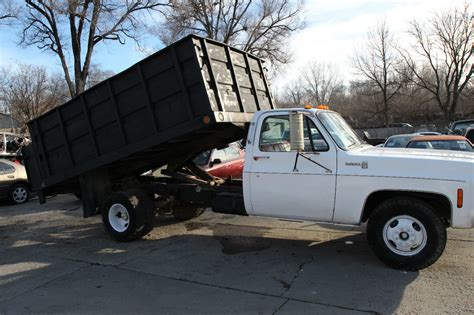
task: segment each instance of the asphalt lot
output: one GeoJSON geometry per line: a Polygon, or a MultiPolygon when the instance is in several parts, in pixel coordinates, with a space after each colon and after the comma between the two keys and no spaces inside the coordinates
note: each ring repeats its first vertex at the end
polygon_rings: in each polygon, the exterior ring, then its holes
{"type": "Polygon", "coordinates": [[[83,219],[80,202],[73,196],[64,195],[50,199],[46,205],[39,205],[36,200],[20,206],[0,205],[0,313],[272,313],[284,314],[315,313],[334,314],[365,313],[474,313],[474,230],[448,230],[449,240],[444,254],[436,264],[419,272],[403,272],[387,268],[377,260],[368,247],[363,229],[342,228],[330,229],[308,222],[293,222],[274,219],[239,217],[205,212],[201,217],[181,223],[167,217],[157,217],[154,230],[142,240],[130,243],[115,243],[104,233],[99,217],[83,219]]]}

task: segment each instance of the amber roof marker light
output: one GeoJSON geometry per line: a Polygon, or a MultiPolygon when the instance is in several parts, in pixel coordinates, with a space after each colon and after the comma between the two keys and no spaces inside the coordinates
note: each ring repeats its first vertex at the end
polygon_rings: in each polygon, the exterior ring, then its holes
{"type": "Polygon", "coordinates": [[[330,109],[329,106],[325,105],[319,105],[315,106],[307,104],[305,104],[304,107],[306,109],[313,109],[328,110],[330,109]]]}

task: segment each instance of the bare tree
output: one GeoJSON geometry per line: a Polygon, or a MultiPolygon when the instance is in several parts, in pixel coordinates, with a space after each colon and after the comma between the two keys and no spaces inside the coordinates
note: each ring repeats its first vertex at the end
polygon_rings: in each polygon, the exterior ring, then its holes
{"type": "Polygon", "coordinates": [[[312,105],[329,104],[333,108],[336,106],[335,102],[339,103],[344,92],[344,85],[340,75],[335,65],[328,63],[312,61],[308,63],[308,67],[299,71],[301,74],[293,80],[288,82],[283,88],[283,93],[281,96],[281,103],[285,107],[297,107],[305,105],[312,105]]]}
{"type": "MultiPolygon", "coordinates": [[[[307,90],[301,77],[299,77],[294,80],[287,83],[287,84],[284,88],[284,92],[281,98],[281,103],[278,107],[298,107],[303,106],[306,101],[306,90],[307,90]]],[[[273,93],[274,95],[278,95],[278,93],[273,93]]]]}
{"type": "Polygon", "coordinates": [[[91,64],[89,71],[89,76],[88,80],[86,84],[86,89],[87,89],[107,79],[115,74],[113,71],[109,70],[105,70],[101,69],[98,65],[94,64],[91,64]]]}
{"type": "Polygon", "coordinates": [[[168,5],[168,0],[73,0],[65,1],[43,0],[25,0],[26,7],[19,16],[23,30],[20,42],[25,45],[35,45],[41,50],[51,51],[59,58],[70,95],[73,97],[84,91],[89,73],[95,47],[99,44],[108,41],[116,41],[123,44],[126,39],[139,40],[139,31],[145,19],[144,14],[153,10],[157,11],[168,5]],[[72,75],[70,69],[74,70],[72,75]]]}
{"type": "Polygon", "coordinates": [[[373,110],[375,114],[381,116],[386,126],[390,121],[390,113],[394,98],[399,92],[405,82],[402,67],[402,61],[399,55],[396,47],[394,38],[385,21],[377,25],[374,29],[368,32],[366,41],[363,49],[356,52],[353,61],[354,66],[358,72],[365,78],[365,82],[372,87],[370,90],[376,92],[374,95],[373,110]]]}
{"type": "Polygon", "coordinates": [[[331,104],[337,94],[343,92],[343,84],[339,72],[334,64],[317,62],[314,61],[309,63],[308,68],[304,74],[307,101],[313,104],[331,104]]]}
{"type": "Polygon", "coordinates": [[[67,89],[62,80],[55,76],[50,76],[44,67],[22,64],[13,69],[2,68],[0,71],[1,75],[0,88],[0,102],[2,103],[4,111],[10,113],[12,117],[19,121],[23,132],[26,130],[26,123],[31,120],[43,114],[64,102],[67,98],[67,89]]]}
{"type": "Polygon", "coordinates": [[[0,2],[0,23],[10,25],[11,21],[17,18],[20,9],[18,5],[11,0],[2,0],[2,2],[0,2]]]}
{"type": "Polygon", "coordinates": [[[172,6],[166,9],[166,19],[164,25],[159,27],[157,32],[165,45],[181,37],[192,33],[200,35],[227,43],[271,61],[275,65],[287,63],[290,56],[284,43],[293,32],[302,28],[303,24],[300,17],[303,4],[301,0],[175,0],[172,6]]]}
{"type": "Polygon", "coordinates": [[[409,33],[414,40],[413,50],[417,55],[415,59],[405,51],[403,55],[407,65],[412,72],[415,78],[414,82],[420,87],[429,92],[447,119],[451,120],[455,117],[456,110],[463,92],[471,82],[471,78],[474,72],[472,62],[474,40],[471,7],[466,3],[463,9],[456,8],[445,12],[434,14],[425,24],[418,21],[412,21],[409,33]],[[424,62],[416,62],[420,59],[424,62]]]}

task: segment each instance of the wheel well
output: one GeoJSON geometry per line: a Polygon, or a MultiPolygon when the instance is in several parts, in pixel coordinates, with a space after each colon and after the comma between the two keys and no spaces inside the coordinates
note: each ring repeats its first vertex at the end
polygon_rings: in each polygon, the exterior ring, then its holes
{"type": "Polygon", "coordinates": [[[20,181],[16,182],[12,184],[11,183],[10,190],[11,192],[11,188],[18,184],[22,184],[28,187],[28,188],[31,192],[31,187],[27,181],[20,181]]]}
{"type": "Polygon", "coordinates": [[[451,219],[451,214],[452,210],[450,201],[446,196],[438,194],[432,193],[418,192],[396,191],[378,191],[371,194],[367,199],[365,203],[362,215],[361,221],[366,222],[370,216],[377,205],[386,200],[391,198],[405,196],[418,199],[423,201],[430,205],[442,219],[446,226],[449,226],[451,219]]]}

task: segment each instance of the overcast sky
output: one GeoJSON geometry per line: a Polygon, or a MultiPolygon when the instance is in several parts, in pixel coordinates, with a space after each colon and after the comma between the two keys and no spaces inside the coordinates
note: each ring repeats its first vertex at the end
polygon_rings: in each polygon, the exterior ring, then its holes
{"type": "MultiPolygon", "coordinates": [[[[404,43],[408,40],[405,33],[410,20],[415,19],[419,20],[424,19],[434,12],[455,6],[462,6],[465,0],[306,0],[305,16],[306,28],[293,36],[288,43],[281,43],[289,46],[293,55],[293,63],[287,67],[271,84],[277,89],[289,80],[295,78],[310,60],[335,63],[346,78],[353,77],[355,71],[351,68],[350,57],[355,47],[363,43],[367,30],[379,21],[386,19],[390,28],[399,38],[400,42],[404,43]]],[[[45,52],[39,52],[35,47],[21,48],[16,45],[17,32],[3,26],[0,30],[0,65],[23,63],[45,65],[51,70],[60,73],[61,69],[56,56],[45,52]]],[[[132,42],[122,46],[115,42],[98,46],[94,63],[100,65],[104,69],[120,72],[145,56],[145,54],[137,49],[132,42]]],[[[149,38],[146,43],[150,47],[159,48],[159,43],[149,38]]]]}
{"type": "Polygon", "coordinates": [[[420,21],[427,18],[435,12],[457,6],[462,7],[465,0],[339,0],[308,0],[306,4],[306,10],[305,15],[307,23],[306,28],[294,36],[290,42],[293,56],[293,63],[287,67],[286,71],[282,72],[273,83],[274,87],[282,86],[286,82],[296,77],[310,60],[333,63],[338,67],[344,78],[348,79],[355,76],[354,70],[351,65],[351,56],[356,48],[363,45],[368,30],[372,28],[379,22],[386,20],[389,27],[401,45],[408,43],[408,37],[406,33],[410,21],[414,19],[420,21]]]}

